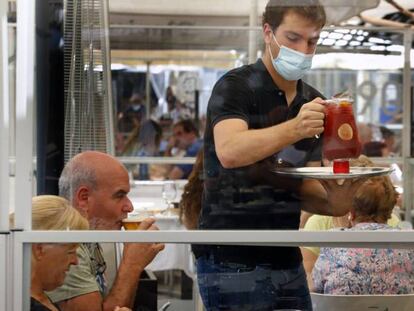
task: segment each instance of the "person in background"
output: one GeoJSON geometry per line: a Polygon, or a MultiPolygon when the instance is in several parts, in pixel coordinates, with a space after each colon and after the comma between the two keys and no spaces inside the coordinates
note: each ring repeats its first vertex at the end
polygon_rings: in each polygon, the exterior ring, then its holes
{"type": "MultiPolygon", "coordinates": [[[[162,135],[162,129],[160,125],[154,120],[150,119],[142,122],[139,126],[134,129],[128,138],[124,147],[122,154],[122,156],[127,156],[150,157],[159,156],[160,151],[159,149],[161,141],[162,135]]],[[[128,165],[127,168],[132,171],[133,175],[137,175],[136,177],[141,180],[146,180],[150,179],[149,172],[149,168],[148,164],[140,164],[138,165],[128,165]]]]}
{"type": "Polygon", "coordinates": [[[382,135],[382,139],[386,146],[389,151],[389,155],[392,156],[393,156],[399,152],[396,152],[396,144],[395,133],[391,130],[384,126],[380,126],[380,130],[382,135]]]}
{"type": "MultiPolygon", "coordinates": [[[[414,254],[413,250],[388,248],[384,249],[372,248],[368,249],[362,248],[321,248],[320,256],[316,262],[312,274],[315,292],[320,293],[340,295],[377,295],[410,294],[414,293],[414,254]]],[[[378,231],[397,230],[386,223],[390,219],[396,200],[397,194],[388,176],[370,178],[357,190],[350,213],[351,228],[343,230],[348,231],[378,231]]]]}
{"type": "Polygon", "coordinates": [[[387,145],[383,142],[377,141],[366,142],[362,147],[362,149],[361,153],[369,157],[388,157],[390,154],[390,150],[389,150],[387,145]]]}
{"type": "Polygon", "coordinates": [[[176,96],[174,94],[172,86],[168,86],[166,90],[166,99],[168,112],[170,112],[176,108],[176,104],[177,100],[176,96]]]}
{"type": "Polygon", "coordinates": [[[179,204],[180,212],[180,220],[184,225],[187,229],[192,230],[196,229],[201,208],[201,199],[204,185],[203,180],[203,151],[201,148],[197,155],[196,160],[191,173],[186,184],[179,204]]]}
{"type": "MultiPolygon", "coordinates": [[[[197,128],[191,120],[187,119],[178,122],[173,125],[173,135],[170,140],[165,155],[169,156],[173,155],[173,148],[184,151],[184,157],[195,157],[201,148],[203,144],[199,138],[199,134],[197,128]]],[[[187,179],[191,172],[193,165],[191,164],[181,164],[179,165],[175,165],[171,170],[168,175],[168,179],[187,179]]]]}
{"type": "Polygon", "coordinates": [[[369,142],[373,140],[373,134],[372,130],[371,125],[366,123],[358,122],[357,125],[358,133],[361,144],[362,147],[364,144],[369,142]]]}
{"type": "MultiPolygon", "coordinates": [[[[75,243],[64,243],[60,244],[44,243],[32,243],[31,268],[31,303],[30,311],[51,311],[59,310],[57,306],[52,303],[45,292],[54,289],[63,284],[66,273],[71,265],[77,265],[78,261],[76,253],[79,244],[75,243]],[[53,261],[53,265],[49,264],[53,261]]],[[[37,196],[32,198],[32,230],[86,230],[89,228],[87,220],[81,216],[79,212],[72,208],[67,200],[56,196],[48,195],[37,196]]],[[[14,214],[10,214],[10,221],[12,227],[14,224],[14,214]]]]}
{"type": "MultiPolygon", "coordinates": [[[[349,213],[345,215],[340,217],[335,217],[323,215],[313,215],[309,218],[304,226],[303,231],[325,231],[330,230],[336,228],[351,228],[350,215],[349,213]]],[[[301,251],[303,259],[303,262],[307,277],[309,288],[313,289],[312,276],[311,278],[312,271],[320,253],[320,247],[301,247],[301,251]]],[[[373,167],[374,163],[367,157],[362,155],[357,159],[351,160],[350,164],[351,166],[366,167],[373,167]]],[[[388,225],[395,228],[400,224],[400,220],[393,212],[387,222],[388,225]]]]}
{"type": "MultiPolygon", "coordinates": [[[[101,310],[112,310],[117,306],[132,307],[140,276],[144,269],[163,248],[164,244],[152,243],[126,243],[113,285],[109,290],[107,286],[105,274],[106,265],[100,245],[96,243],[82,243],[78,249],[79,265],[72,266],[66,277],[63,285],[48,294],[52,301],[58,305],[63,311],[70,310],[86,310],[90,311],[101,310]]],[[[83,215],[87,218],[91,230],[121,230],[122,220],[127,217],[127,213],[133,210],[132,204],[127,195],[130,189],[128,173],[123,165],[115,158],[107,154],[94,151],[85,151],[72,158],[66,165],[59,180],[59,194],[71,201],[73,206],[83,215]]],[[[140,226],[140,230],[156,230],[153,219],[145,219],[140,226]]]]}
{"type": "MultiPolygon", "coordinates": [[[[204,185],[201,211],[198,228],[204,230],[298,230],[301,208],[313,213],[341,216],[349,211],[351,198],[362,181],[348,180],[340,187],[333,181],[320,182],[315,180],[286,178],[272,172],[277,167],[321,166],[321,140],[317,137],[324,131],[325,103],[320,93],[301,79],[311,67],[320,32],[326,21],[325,11],[317,0],[269,0],[263,15],[262,28],[264,43],[263,57],[253,64],[231,70],[221,77],[214,86],[208,105],[206,128],[204,139],[204,185]]],[[[202,299],[207,310],[263,310],[290,309],[311,310],[312,306],[299,248],[283,247],[213,245],[193,245],[192,249],[196,257],[198,282],[202,299]]]]}

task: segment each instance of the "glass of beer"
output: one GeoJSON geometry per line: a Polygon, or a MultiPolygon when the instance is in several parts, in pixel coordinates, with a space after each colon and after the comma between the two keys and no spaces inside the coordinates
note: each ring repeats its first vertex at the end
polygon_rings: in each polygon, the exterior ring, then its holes
{"type": "Polygon", "coordinates": [[[139,230],[139,227],[142,221],[150,216],[144,211],[142,212],[133,212],[128,214],[128,217],[122,220],[122,224],[125,230],[139,230]]]}

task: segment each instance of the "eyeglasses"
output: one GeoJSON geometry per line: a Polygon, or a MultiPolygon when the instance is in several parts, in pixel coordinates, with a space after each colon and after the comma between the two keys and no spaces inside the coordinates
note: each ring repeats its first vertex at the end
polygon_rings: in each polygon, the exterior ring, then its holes
{"type": "Polygon", "coordinates": [[[87,245],[92,255],[90,258],[91,261],[95,271],[97,275],[103,275],[106,270],[106,263],[102,254],[102,250],[99,244],[97,243],[91,243],[87,245]]]}

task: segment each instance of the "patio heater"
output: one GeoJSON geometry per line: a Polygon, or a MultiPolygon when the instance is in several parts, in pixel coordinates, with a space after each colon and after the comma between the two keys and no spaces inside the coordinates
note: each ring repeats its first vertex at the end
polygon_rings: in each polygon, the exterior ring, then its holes
{"type": "Polygon", "coordinates": [[[113,154],[113,129],[111,84],[108,15],[108,4],[106,0],[65,0],[64,54],[65,90],[65,162],[78,153],[87,150],[95,150],[113,154]]]}

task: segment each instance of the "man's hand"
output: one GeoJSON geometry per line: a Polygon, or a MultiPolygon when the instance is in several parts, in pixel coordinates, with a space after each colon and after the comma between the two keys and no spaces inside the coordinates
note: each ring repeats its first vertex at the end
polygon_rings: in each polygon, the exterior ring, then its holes
{"type": "Polygon", "coordinates": [[[174,135],[173,135],[169,137],[167,146],[165,150],[165,156],[172,156],[172,154],[171,152],[173,148],[177,147],[178,143],[178,142],[174,135]]]}
{"type": "Polygon", "coordinates": [[[325,101],[318,97],[312,101],[307,103],[302,106],[298,114],[294,119],[294,130],[298,137],[301,137],[301,139],[313,137],[320,134],[324,131],[324,125],[325,111],[324,102],[325,101]]]}
{"type": "Polygon", "coordinates": [[[367,178],[361,178],[357,179],[345,179],[344,183],[337,182],[340,181],[335,179],[329,180],[319,180],[322,185],[325,189],[327,193],[327,205],[331,208],[331,212],[333,216],[343,216],[350,211],[352,205],[352,201],[355,194],[359,187],[365,182],[366,182],[367,178]]]}
{"type": "MultiPolygon", "coordinates": [[[[123,260],[129,265],[134,266],[138,268],[142,271],[154,258],[160,251],[164,249],[165,245],[160,243],[125,243],[123,253],[123,260]]],[[[155,219],[151,218],[147,218],[139,225],[139,230],[158,230],[158,228],[154,225],[155,219]]],[[[139,234],[139,231],[136,233],[139,234]]]]}

